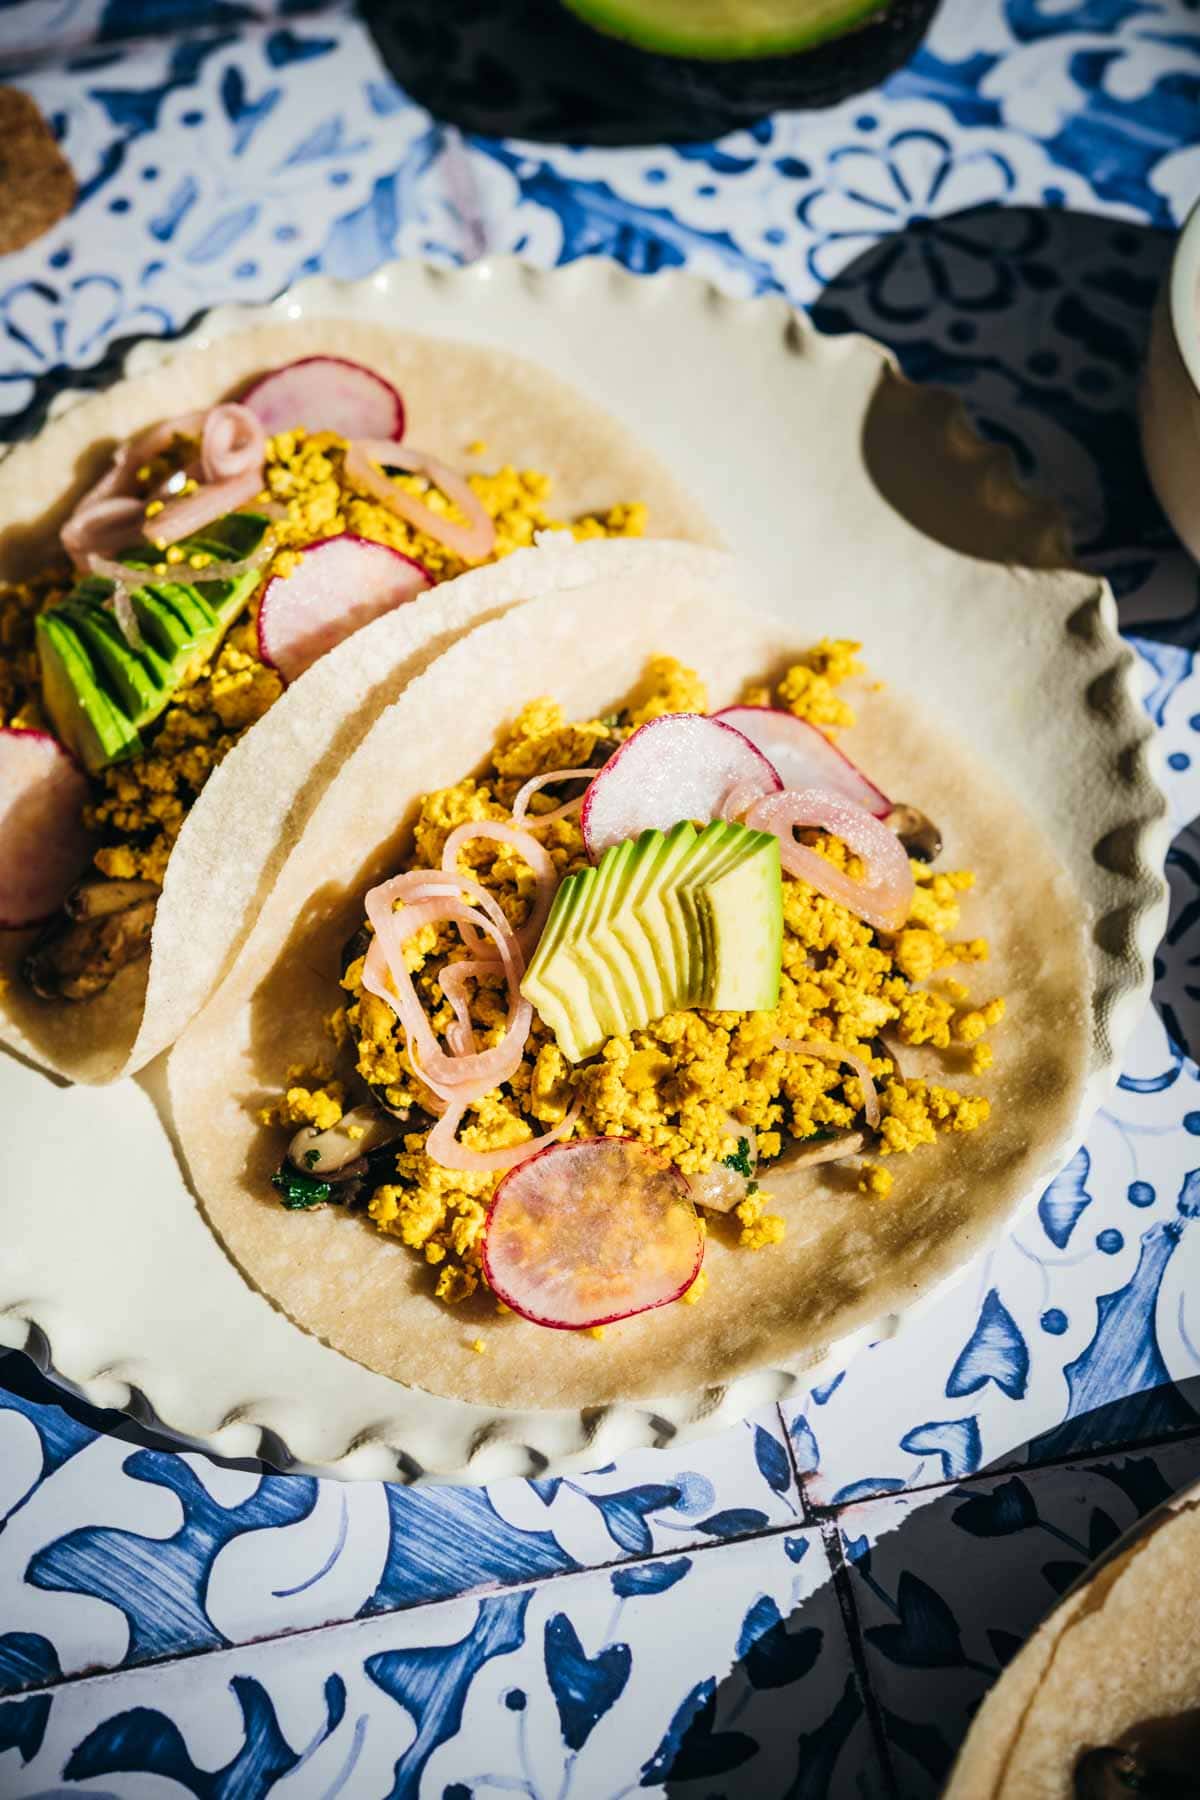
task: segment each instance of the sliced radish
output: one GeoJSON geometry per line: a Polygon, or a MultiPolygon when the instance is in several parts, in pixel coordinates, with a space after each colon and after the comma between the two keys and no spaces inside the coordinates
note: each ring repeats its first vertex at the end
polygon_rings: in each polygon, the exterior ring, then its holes
{"type": "Polygon", "coordinates": [[[302,553],[301,565],[290,575],[272,577],[263,593],[258,619],[259,656],[290,682],[335,646],[380,615],[410,601],[430,586],[430,576],[420,564],[387,545],[350,534],[342,534],[311,543],[302,553]]]}
{"type": "Polygon", "coordinates": [[[405,426],[405,411],[400,394],[388,381],[358,363],[338,357],[312,356],[286,365],[263,376],[242,396],[241,404],[257,416],[268,435],[287,429],[304,428],[310,431],[331,431],[347,438],[369,437],[401,440],[405,426]]]}
{"type": "Polygon", "coordinates": [[[18,929],[42,922],[54,914],[78,880],[89,859],[91,843],[81,818],[89,792],[88,780],[63,745],[47,733],[6,728],[0,731],[0,929],[18,929]]]}
{"type": "Polygon", "coordinates": [[[838,793],[877,817],[884,818],[894,809],[892,803],[826,735],[813,725],[783,710],[766,707],[734,706],[712,715],[738,730],[768,758],[787,789],[819,788],[838,793]]]}
{"type": "Polygon", "coordinates": [[[602,767],[586,792],[581,815],[582,832],[589,856],[595,861],[607,848],[651,828],[666,830],[682,820],[709,821],[718,817],[723,803],[733,787],[743,786],[743,804],[781,789],[783,784],[768,760],[740,731],[720,720],[695,713],[665,714],[638,728],[602,767]]]}
{"type": "Polygon", "coordinates": [[[555,1329],[576,1330],[607,1324],[672,1302],[689,1289],[701,1269],[705,1241],[685,1176],[634,1139],[595,1138],[551,1146],[514,1168],[498,1186],[483,1240],[483,1269],[494,1292],[511,1309],[532,1322],[555,1329]]]}

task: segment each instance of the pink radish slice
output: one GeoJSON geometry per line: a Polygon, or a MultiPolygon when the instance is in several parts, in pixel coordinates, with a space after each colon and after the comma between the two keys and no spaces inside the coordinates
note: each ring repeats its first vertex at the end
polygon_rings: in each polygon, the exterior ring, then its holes
{"type": "Polygon", "coordinates": [[[91,841],[82,823],[82,812],[90,791],[88,781],[64,746],[45,732],[8,729],[0,730],[0,929],[18,929],[37,924],[53,915],[78,880],[89,859],[91,841]]]}
{"type": "Polygon", "coordinates": [[[822,788],[852,801],[876,817],[885,818],[893,809],[893,804],[826,735],[813,725],[783,710],[766,707],[734,706],[712,715],[738,730],[766,756],[778,774],[785,789],[822,788]]]}
{"type": "Polygon", "coordinates": [[[313,356],[290,363],[265,375],[242,396],[241,404],[256,415],[268,435],[287,429],[304,428],[310,431],[332,431],[348,439],[368,437],[401,440],[405,426],[405,411],[400,394],[388,381],[358,363],[337,357],[313,356]]]}
{"type": "Polygon", "coordinates": [[[720,720],[695,713],[661,715],[637,729],[600,770],[585,794],[580,822],[588,854],[594,862],[607,848],[651,828],[667,830],[682,820],[709,821],[719,816],[722,804],[733,786],[744,784],[744,803],[780,790],[783,784],[768,760],[740,731],[720,720]]]}
{"type": "Polygon", "coordinates": [[[430,585],[430,576],[420,564],[385,545],[347,533],[310,543],[303,552],[301,565],[288,577],[273,576],[264,590],[258,617],[259,656],[290,682],[335,646],[380,615],[414,599],[430,585]]]}
{"type": "Polygon", "coordinates": [[[487,1223],[483,1244],[483,1267],[490,1286],[503,1302],[526,1319],[554,1329],[577,1330],[605,1324],[670,1303],[685,1293],[699,1274],[705,1242],[685,1176],[637,1141],[623,1138],[594,1138],[551,1146],[523,1162],[500,1182],[487,1223]]]}

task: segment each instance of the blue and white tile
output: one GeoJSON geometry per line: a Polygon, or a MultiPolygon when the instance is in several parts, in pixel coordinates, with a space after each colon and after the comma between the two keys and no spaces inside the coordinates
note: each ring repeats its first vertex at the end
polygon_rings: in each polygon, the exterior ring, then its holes
{"type": "Polygon", "coordinates": [[[160,40],[28,73],[21,81],[53,123],[81,187],[75,210],[28,249],[4,259],[0,282],[0,412],[17,415],[33,398],[35,381],[66,368],[90,369],[117,338],[178,330],[203,307],[222,302],[264,300],[316,265],[324,247],[331,246],[332,272],[341,273],[365,238],[371,267],[389,255],[414,253],[458,259],[465,250],[433,174],[444,133],[389,80],[362,25],[336,12],[213,36],[160,40]],[[391,219],[387,244],[379,244],[378,218],[391,219]]]}
{"type": "Polygon", "coordinates": [[[598,1800],[665,1780],[691,1720],[739,1656],[767,1683],[782,1669],[797,1670],[811,1648],[793,1617],[829,1578],[818,1536],[799,1531],[585,1575],[481,1599],[464,1599],[110,1677],[85,1679],[0,1704],[0,1786],[10,1800],[47,1792],[65,1781],[119,1777],[122,1792],[254,1794],[336,1792],[453,1795],[513,1792],[598,1800]],[[153,1789],[136,1781],[140,1774],[158,1777],[153,1789]]]}
{"type": "Polygon", "coordinates": [[[961,1479],[986,1467],[1017,1465],[1195,1429],[1200,1420],[1200,1233],[1192,1229],[1200,1210],[1200,1158],[1191,1123],[1200,1124],[1200,1071],[1171,1042],[1152,1008],[1129,1054],[1117,1091],[1092,1124],[1084,1145],[1029,1215],[953,1288],[906,1323],[897,1337],[866,1352],[843,1376],[816,1388],[788,1417],[809,1503],[835,1507],[860,1497],[961,1479]]]}
{"type": "Polygon", "coordinates": [[[1199,1435],[1168,1447],[982,1481],[928,1495],[910,1495],[849,1506],[839,1519],[872,1692],[878,1704],[900,1792],[909,1800],[936,1796],[979,1702],[1012,1657],[1061,1596],[1121,1535],[1164,1500],[1200,1479],[1199,1435]]]}
{"type": "MultiPolygon", "coordinates": [[[[751,1644],[739,1648],[738,1661],[695,1716],[681,1742],[665,1787],[670,1800],[740,1800],[751,1793],[755,1800],[828,1800],[853,1794],[857,1800],[886,1800],[886,1779],[843,1619],[842,1602],[831,1582],[806,1597],[790,1617],[775,1619],[769,1602],[759,1608],[773,1622],[751,1644]]],[[[797,1554],[807,1540],[794,1539],[791,1554],[797,1554]]]]}
{"type": "Polygon", "coordinates": [[[116,1668],[429,1603],[648,1555],[702,1548],[800,1522],[794,1471],[775,1409],[696,1446],[628,1457],[618,1465],[577,1479],[498,1483],[486,1490],[341,1483],[219,1466],[203,1456],[159,1451],[100,1434],[60,1407],[0,1391],[0,1693],[31,1684],[43,1669],[70,1674],[99,1667],[116,1668]]]}

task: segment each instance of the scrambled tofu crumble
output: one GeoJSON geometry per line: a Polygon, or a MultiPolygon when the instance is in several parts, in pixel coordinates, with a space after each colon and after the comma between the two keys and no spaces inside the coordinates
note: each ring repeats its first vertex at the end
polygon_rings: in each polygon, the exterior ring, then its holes
{"type": "MultiPolygon", "coordinates": [[[[677,1011],[605,1044],[591,1060],[572,1066],[536,1014],[523,1061],[511,1080],[470,1108],[459,1138],[479,1152],[521,1143],[562,1121],[575,1099],[582,1107],[570,1136],[630,1136],[654,1148],[691,1176],[738,1157],[742,1131],[756,1142],[757,1176],[730,1217],[710,1220],[709,1228],[748,1249],[765,1250],[785,1237],[786,1220],[770,1209],[770,1164],[792,1144],[861,1127],[864,1098],[860,1081],[847,1067],[777,1049],[778,1039],[825,1038],[865,1059],[877,1084],[882,1115],[875,1150],[881,1160],[861,1165],[857,1188],[873,1202],[885,1202],[894,1181],[885,1160],[934,1142],[939,1133],[975,1131],[989,1116],[988,1099],[901,1072],[903,1046],[933,1046],[962,1074],[982,1072],[991,1056],[983,1035],[1004,1015],[1002,998],[972,1004],[966,984],[947,971],[986,959],[986,942],[955,938],[962,897],[973,885],[969,871],[936,872],[914,860],[915,893],[906,925],[894,934],[879,933],[804,882],[785,875],[781,998],[773,1012],[677,1011]]],[[[551,698],[530,701],[500,736],[488,772],[421,797],[409,867],[438,867],[448,832],[464,821],[507,818],[517,789],[532,774],[586,764],[638,724],[665,711],[708,709],[700,679],[670,657],[655,657],[618,720],[569,721],[551,698]]],[[[425,1154],[426,1125],[402,1136],[391,1175],[366,1200],[374,1226],[426,1258],[437,1297],[452,1304],[474,1293],[482,1280],[480,1242],[497,1174],[446,1170],[425,1154]]],[[[328,1020],[330,1035],[357,1077],[392,1109],[412,1109],[416,1124],[437,1108],[408,1061],[405,1036],[390,1006],[362,988],[362,956],[342,976],[348,1000],[328,1020]]],[[[852,723],[852,710],[835,688],[859,670],[856,645],[826,641],[788,671],[772,697],[802,718],[852,723]]],[[[512,846],[483,838],[465,844],[458,865],[493,892],[514,927],[524,922],[534,884],[531,871],[512,846]]],[[[264,1123],[326,1125],[347,1105],[344,1083],[326,1069],[290,1071],[287,1091],[262,1114],[264,1123]]],[[[405,956],[435,1030],[445,1032],[453,1016],[436,982],[443,965],[464,955],[452,925],[426,927],[408,940],[405,956]]],[[[472,981],[469,1006],[481,1048],[500,1041],[506,1001],[501,977],[472,981]]],[[[552,821],[539,833],[561,877],[586,865],[578,819],[552,821]]],[[[853,874],[863,866],[835,839],[812,833],[813,847],[853,874]]],[[[543,790],[530,811],[550,811],[557,800],[543,790]]],[[[696,1304],[708,1280],[703,1274],[684,1299],[696,1304]]],[[[748,690],[751,701],[772,703],[770,689],[748,690]]]]}
{"type": "MultiPolygon", "coordinates": [[[[244,733],[278,699],[284,684],[258,656],[255,603],[227,635],[216,653],[177,692],[144,754],[104,770],[96,779],[86,821],[102,838],[94,863],[106,877],[145,879],[161,885],[170,852],[188,811],[210,773],[244,733]]],[[[346,531],[390,545],[421,562],[436,582],[458,575],[469,565],[435,540],[413,529],[376,501],[357,492],[343,472],[345,441],[333,433],[282,432],[267,442],[264,498],[285,510],[272,524],[277,549],[263,576],[288,575],[299,565],[301,549],[314,540],[346,531]]],[[[639,503],[625,503],[566,522],[554,518],[549,474],[504,466],[491,473],[472,473],[466,478],[497,526],[492,561],[533,543],[536,532],[564,529],[578,539],[643,535],[647,510],[639,503]]],[[[72,579],[64,568],[29,582],[0,584],[0,727],[45,729],[34,635],[35,615],[64,597],[72,579]]],[[[196,442],[182,438],[137,474],[146,491],[193,458],[196,442]]],[[[200,580],[207,559],[170,547],[153,573],[200,580]]],[[[433,511],[454,519],[461,517],[451,503],[417,475],[395,477],[433,511]]]]}

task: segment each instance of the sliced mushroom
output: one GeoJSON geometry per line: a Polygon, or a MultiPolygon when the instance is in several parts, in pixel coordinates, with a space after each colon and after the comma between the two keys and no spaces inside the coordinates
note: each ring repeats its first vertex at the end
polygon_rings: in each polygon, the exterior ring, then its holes
{"type": "Polygon", "coordinates": [[[693,1203],[716,1213],[728,1214],[747,1197],[749,1181],[741,1172],[722,1163],[717,1163],[703,1174],[689,1177],[689,1187],[693,1203]]]}
{"type": "Polygon", "coordinates": [[[806,1140],[800,1140],[785,1152],[772,1167],[772,1171],[805,1168],[840,1160],[862,1153],[866,1142],[866,1134],[861,1131],[844,1131],[814,1144],[806,1144],[806,1140]]]}
{"type": "Polygon", "coordinates": [[[65,903],[65,911],[72,920],[81,921],[104,917],[125,911],[144,901],[157,898],[159,890],[154,883],[142,880],[101,879],[87,882],[75,889],[65,903]]]}
{"type": "Polygon", "coordinates": [[[43,999],[79,1001],[88,1000],[106,989],[122,968],[148,954],[157,900],[157,889],[153,897],[118,912],[105,913],[76,922],[66,919],[55,923],[35,945],[21,966],[25,981],[43,999]]]}
{"type": "Polygon", "coordinates": [[[897,835],[908,854],[920,861],[931,863],[940,855],[943,847],[943,839],[939,828],[920,810],[908,804],[896,804],[887,816],[885,822],[897,835]]]}
{"type": "Polygon", "coordinates": [[[321,1131],[311,1126],[304,1126],[294,1135],[286,1155],[293,1166],[312,1176],[327,1179],[348,1178],[355,1163],[363,1165],[356,1173],[363,1172],[367,1155],[397,1137],[404,1127],[404,1122],[371,1106],[360,1106],[347,1113],[333,1126],[321,1131]]]}

